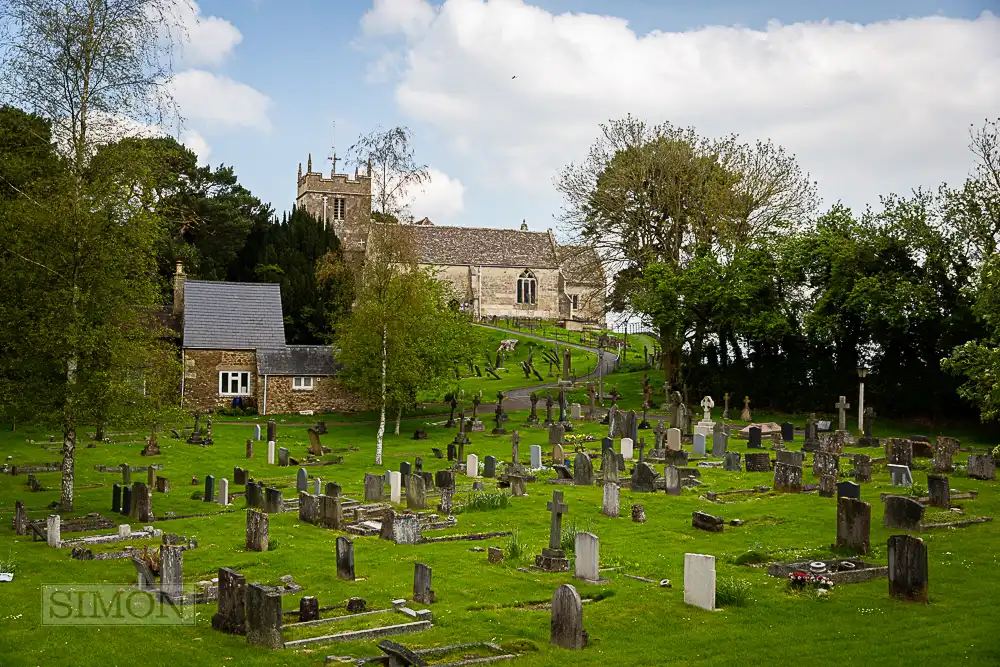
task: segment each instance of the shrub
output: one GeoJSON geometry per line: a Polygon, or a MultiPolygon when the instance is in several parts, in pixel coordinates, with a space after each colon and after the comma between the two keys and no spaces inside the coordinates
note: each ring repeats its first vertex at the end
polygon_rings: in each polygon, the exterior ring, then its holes
{"type": "Polygon", "coordinates": [[[519,535],[519,530],[515,529],[509,537],[504,547],[505,559],[512,561],[522,561],[528,554],[528,545],[520,540],[519,535]]]}
{"type": "Polygon", "coordinates": [[[506,509],[510,503],[511,493],[504,491],[476,491],[471,493],[465,503],[461,507],[461,511],[485,511],[502,509],[506,509]]]}
{"type": "Polygon", "coordinates": [[[190,496],[192,500],[202,500],[204,496],[204,492],[199,490],[192,493],[192,495],[190,496]]]}
{"type": "Polygon", "coordinates": [[[577,532],[593,532],[593,520],[587,520],[586,523],[573,521],[563,524],[560,537],[560,548],[568,553],[575,553],[575,541],[577,532]]]}
{"type": "Polygon", "coordinates": [[[717,581],[716,588],[716,605],[726,607],[740,607],[745,606],[751,602],[752,585],[749,581],[735,578],[736,577],[726,577],[717,581]]]}

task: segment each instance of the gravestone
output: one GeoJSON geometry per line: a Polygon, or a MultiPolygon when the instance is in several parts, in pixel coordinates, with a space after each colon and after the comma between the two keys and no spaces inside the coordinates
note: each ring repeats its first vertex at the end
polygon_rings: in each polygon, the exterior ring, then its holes
{"type": "Polygon", "coordinates": [[[908,601],[928,603],[928,557],[926,545],[921,539],[906,535],[896,535],[889,538],[887,543],[889,592],[890,598],[908,601]]]}
{"type": "Polygon", "coordinates": [[[723,532],[725,522],[722,517],[714,516],[701,511],[695,511],[692,515],[692,527],[711,532],[723,532]]]}
{"type": "Polygon", "coordinates": [[[122,486],[122,494],[121,515],[129,515],[130,511],[131,499],[131,488],[128,486],[122,486]]]}
{"type": "Polygon", "coordinates": [[[131,471],[129,465],[125,463],[121,463],[120,467],[122,478],[122,486],[131,486],[131,471]]]}
{"type": "Polygon", "coordinates": [[[906,466],[911,469],[913,465],[913,443],[909,440],[898,438],[890,438],[886,440],[885,451],[887,463],[906,466]]]}
{"type": "Polygon", "coordinates": [[[318,496],[323,494],[322,479],[318,477],[314,477],[313,482],[313,495],[318,496]]]}
{"type": "Polygon", "coordinates": [[[857,482],[871,482],[871,457],[864,454],[855,454],[853,458],[854,473],[854,477],[857,482]]]}
{"type": "Polygon", "coordinates": [[[112,497],[112,512],[120,513],[121,509],[122,485],[117,483],[113,484],[112,497]]]}
{"type": "Polygon", "coordinates": [[[575,650],[582,649],[587,645],[588,639],[587,633],[583,628],[582,600],[574,587],[565,583],[557,588],[552,599],[552,614],[550,628],[550,643],[561,648],[575,650]]]}
{"type": "Polygon", "coordinates": [[[435,486],[440,489],[448,488],[453,489],[455,488],[455,474],[453,470],[442,470],[435,472],[434,481],[435,486]]]}
{"type": "Polygon", "coordinates": [[[267,457],[267,463],[270,465],[274,465],[276,461],[275,460],[276,442],[270,439],[267,444],[268,444],[267,457]]]}
{"type": "Polygon", "coordinates": [[[741,463],[741,457],[739,452],[728,452],[725,454],[723,467],[724,471],[733,472],[742,472],[741,463]]]}
{"type": "Polygon", "coordinates": [[[203,502],[213,502],[215,499],[215,491],[214,476],[210,475],[205,476],[203,502]]]}
{"type": "Polygon", "coordinates": [[[830,452],[816,451],[813,456],[813,477],[831,476],[836,477],[839,472],[839,456],[830,452]]]}
{"type": "Polygon", "coordinates": [[[553,445],[552,452],[552,464],[564,464],[565,460],[565,453],[564,449],[562,445],[557,444],[553,445]]]}
{"type": "Polygon", "coordinates": [[[857,483],[849,481],[843,481],[836,484],[837,499],[845,497],[860,500],[861,498],[861,487],[857,483]]]}
{"type": "Polygon", "coordinates": [[[681,430],[678,428],[669,428],[667,431],[667,449],[675,451],[679,451],[681,448],[681,430]]]}
{"type": "Polygon", "coordinates": [[[892,486],[912,486],[912,476],[908,466],[902,465],[888,464],[888,470],[891,477],[892,486]]]}
{"type": "Polygon", "coordinates": [[[950,509],[950,490],[948,477],[939,475],[928,474],[927,479],[927,487],[930,505],[936,507],[946,509],[950,509]]]}
{"type": "Polygon", "coordinates": [[[228,480],[225,478],[221,478],[219,484],[217,498],[217,503],[224,506],[229,506],[229,497],[228,480]]]}
{"type": "Polygon", "coordinates": [[[805,454],[800,451],[781,450],[776,452],[776,462],[794,466],[803,467],[805,462],[805,454]]]}
{"type": "Polygon", "coordinates": [[[529,449],[530,453],[530,468],[534,469],[538,469],[542,467],[542,453],[541,446],[537,445],[531,445],[529,449]]]}
{"type": "Polygon", "coordinates": [[[165,545],[160,545],[160,564],[161,592],[172,599],[176,599],[182,595],[183,580],[182,576],[183,564],[183,548],[178,545],[165,545]]]}
{"type": "Polygon", "coordinates": [[[212,618],[212,628],[230,634],[245,635],[245,609],[246,581],[244,576],[228,567],[220,567],[218,574],[218,611],[212,618]]]}
{"type": "Polygon", "coordinates": [[[282,467],[286,467],[290,465],[290,454],[287,448],[282,447],[278,449],[278,465],[282,467]]]}
{"type": "Polygon", "coordinates": [[[590,456],[584,452],[580,452],[575,456],[573,465],[574,481],[574,485],[579,486],[592,486],[594,482],[593,467],[590,456]]]}
{"type": "Polygon", "coordinates": [[[15,503],[15,510],[13,524],[15,534],[20,535],[25,535],[28,529],[28,519],[23,501],[16,500],[15,503]]]}
{"type": "Polygon", "coordinates": [[[885,496],[883,500],[884,506],[883,527],[906,530],[919,530],[925,509],[921,503],[911,498],[903,496],[885,496]]]}
{"type": "Polygon", "coordinates": [[[974,454],[969,456],[967,465],[968,475],[971,478],[983,480],[995,480],[995,463],[991,454],[977,455],[974,454]]]}
{"type": "Polygon", "coordinates": [[[432,604],[435,600],[435,593],[431,587],[432,581],[432,568],[423,563],[415,563],[413,593],[413,600],[426,605],[432,604]]]}
{"type": "Polygon", "coordinates": [[[612,518],[616,518],[620,516],[620,489],[618,485],[613,483],[605,483],[603,487],[603,494],[602,513],[607,516],[612,518]]]}
{"type": "Polygon", "coordinates": [[[275,419],[270,419],[267,423],[267,440],[270,442],[276,442],[277,426],[275,419]]]}
{"type": "Polygon", "coordinates": [[[594,534],[587,532],[577,532],[575,538],[575,577],[593,583],[600,581],[599,562],[599,538],[594,534]]]}
{"type": "Polygon", "coordinates": [[[261,439],[261,428],[260,424],[254,424],[253,440],[260,441],[261,439]]]}
{"type": "Polygon", "coordinates": [[[730,430],[728,425],[718,422],[713,426],[712,456],[721,458],[726,455],[730,430]]]}
{"type": "Polygon", "coordinates": [[[780,426],[781,432],[781,436],[783,441],[790,442],[794,441],[794,425],[789,422],[783,422],[780,426]]]}
{"type": "Polygon", "coordinates": [[[458,449],[456,443],[449,443],[447,446],[447,461],[453,461],[458,459],[458,449]]]}
{"type": "Polygon", "coordinates": [[[748,433],[748,448],[758,449],[762,448],[761,433],[761,428],[757,426],[750,426],[748,433]]]}
{"type": "Polygon", "coordinates": [[[702,457],[706,455],[706,435],[702,433],[696,433],[693,438],[692,455],[702,457]]]}
{"type": "Polygon", "coordinates": [[[565,428],[560,424],[552,424],[548,429],[548,444],[552,445],[557,444],[562,444],[564,440],[565,428]]]}
{"type": "Polygon", "coordinates": [[[684,603],[712,611],[715,607],[715,587],[716,581],[715,556],[686,553],[684,563],[684,603]]]}
{"type": "Polygon", "coordinates": [[[248,471],[239,467],[235,467],[233,472],[234,484],[246,486],[248,477],[248,471]]]}
{"type": "Polygon", "coordinates": [[[818,495],[822,497],[833,498],[836,493],[836,476],[832,475],[824,474],[820,476],[819,483],[818,495]]]}
{"type": "Polygon", "coordinates": [[[245,442],[245,458],[249,459],[253,457],[253,440],[249,439],[245,442]]]}
{"type": "Polygon", "coordinates": [[[513,497],[523,497],[527,496],[525,478],[519,475],[509,475],[510,489],[513,497]]]}
{"type": "Polygon", "coordinates": [[[407,509],[419,510],[426,509],[426,495],[424,481],[422,477],[417,475],[411,475],[407,478],[406,491],[407,509]]]}
{"type": "Polygon", "coordinates": [[[570,415],[571,419],[579,420],[583,418],[582,405],[578,403],[571,403],[570,406],[570,415]]]}
{"type": "Polygon", "coordinates": [[[646,518],[644,510],[644,505],[638,504],[633,504],[631,507],[631,511],[632,519],[633,523],[646,523],[646,518]]]}
{"type": "MultiPolygon", "coordinates": [[[[130,505],[129,516],[134,520],[142,522],[149,522],[153,521],[153,514],[151,504],[151,492],[144,482],[135,482],[132,487],[130,498],[130,505]]],[[[214,498],[209,498],[210,503],[214,498]]]]}
{"type": "Polygon", "coordinates": [[[651,493],[655,491],[655,481],[658,475],[650,464],[642,462],[635,465],[632,472],[630,482],[630,490],[633,492],[651,493]]]}
{"type": "Polygon", "coordinates": [[[802,467],[778,461],[774,465],[774,477],[773,486],[776,491],[790,493],[798,493],[802,491],[802,467]]]}
{"type": "Polygon", "coordinates": [[[384,478],[380,475],[366,473],[364,480],[364,496],[365,502],[380,502],[383,496],[384,478]]]}
{"type": "MultiPolygon", "coordinates": [[[[466,461],[466,473],[468,477],[479,478],[478,461],[478,456],[475,454],[468,454],[466,461]]],[[[540,446],[539,448],[539,458],[540,456],[540,446]]]]}
{"type": "Polygon", "coordinates": [[[934,449],[933,470],[938,473],[951,472],[954,470],[953,461],[953,457],[959,451],[960,445],[959,441],[954,438],[943,436],[937,436],[934,449]]]}
{"type": "Polygon", "coordinates": [[[304,468],[299,468],[297,473],[297,477],[296,488],[299,493],[308,491],[308,471],[304,468]]]}
{"type": "Polygon", "coordinates": [[[319,620],[319,606],[317,598],[313,596],[303,596],[300,600],[298,622],[305,622],[319,620]]]}
{"type": "Polygon", "coordinates": [[[450,514],[453,509],[453,503],[454,487],[444,487],[440,489],[440,501],[437,507],[438,511],[450,514]]]}
{"type": "Polygon", "coordinates": [[[398,471],[389,471],[390,495],[390,502],[393,504],[400,504],[402,496],[401,497],[402,477],[398,471]]]}
{"type": "Polygon", "coordinates": [[[664,477],[666,485],[666,493],[669,495],[680,496],[682,491],[680,475],[676,467],[671,465],[665,467],[664,473],[664,477]]]}
{"type": "Polygon", "coordinates": [[[269,517],[266,513],[253,509],[248,509],[246,515],[246,534],[245,545],[247,551],[265,552],[268,551],[269,541],[269,517]]]}
{"type": "Polygon", "coordinates": [[[405,484],[407,479],[412,473],[412,466],[409,461],[404,461],[399,463],[399,473],[405,484]]]}
{"type": "Polygon", "coordinates": [[[483,476],[486,478],[494,478],[496,475],[496,457],[489,455],[484,458],[484,467],[483,476]]]}
{"type": "Polygon", "coordinates": [[[747,472],[770,472],[770,461],[769,454],[765,453],[752,453],[748,452],[744,454],[745,468],[747,472]]]}
{"type": "Polygon", "coordinates": [[[336,540],[336,560],[337,574],[338,578],[351,581],[355,581],[354,544],[352,540],[344,536],[339,536],[336,540]]]}
{"type": "Polygon", "coordinates": [[[264,511],[268,514],[279,514],[284,512],[284,502],[283,495],[280,489],[274,488],[266,488],[264,492],[264,511]]]}
{"type": "Polygon", "coordinates": [[[863,554],[868,553],[869,547],[871,516],[871,508],[869,504],[851,497],[843,496],[838,499],[837,518],[837,534],[835,547],[839,549],[846,549],[863,554]]]}
{"type": "Polygon", "coordinates": [[[306,430],[310,444],[309,449],[310,454],[317,456],[321,456],[323,452],[321,443],[318,431],[312,427],[306,430]]]}
{"type": "Polygon", "coordinates": [[[536,566],[547,571],[553,572],[568,571],[570,562],[566,559],[565,551],[561,548],[561,536],[562,516],[568,512],[568,507],[563,501],[563,491],[554,491],[552,500],[546,505],[551,514],[549,544],[548,548],[544,548],[541,555],[536,556],[536,566]]]}
{"type": "Polygon", "coordinates": [[[634,457],[634,442],[632,438],[628,437],[623,437],[620,442],[621,452],[622,457],[626,460],[632,460],[634,457]]]}
{"type": "Polygon", "coordinates": [[[60,515],[49,515],[47,518],[46,533],[46,539],[49,547],[58,548],[61,542],[61,519],[60,515]]]}
{"type": "Polygon", "coordinates": [[[252,583],[246,586],[246,621],[247,643],[252,646],[259,646],[275,650],[284,648],[282,634],[282,623],[283,619],[280,593],[274,589],[257,583],[252,583]]]}

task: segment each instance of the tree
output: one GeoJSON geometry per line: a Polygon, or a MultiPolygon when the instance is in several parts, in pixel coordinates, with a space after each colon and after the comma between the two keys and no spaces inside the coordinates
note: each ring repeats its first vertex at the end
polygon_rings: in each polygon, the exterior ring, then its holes
{"type": "MultiPolygon", "coordinates": [[[[23,389],[20,408],[26,414],[60,422],[63,433],[61,503],[64,510],[72,509],[77,426],[95,415],[92,398],[112,395],[94,387],[141,371],[160,340],[151,315],[161,298],[155,278],[156,245],[161,235],[159,217],[136,199],[128,181],[146,178],[141,166],[126,159],[93,160],[97,147],[134,131],[136,124],[162,120],[172,109],[168,88],[177,14],[174,0],[6,0],[0,7],[0,21],[10,32],[0,82],[3,97],[19,107],[32,110],[51,122],[57,146],[62,147],[64,169],[24,190],[0,217],[2,264],[4,369],[10,379],[23,389]]],[[[133,382],[136,394],[142,387],[133,382]]]]}
{"type": "Polygon", "coordinates": [[[429,180],[427,167],[416,162],[412,145],[412,134],[407,128],[398,126],[387,130],[377,129],[361,138],[348,149],[349,161],[357,167],[365,166],[372,178],[372,212],[402,220],[410,218],[408,198],[415,187],[429,180]]]}

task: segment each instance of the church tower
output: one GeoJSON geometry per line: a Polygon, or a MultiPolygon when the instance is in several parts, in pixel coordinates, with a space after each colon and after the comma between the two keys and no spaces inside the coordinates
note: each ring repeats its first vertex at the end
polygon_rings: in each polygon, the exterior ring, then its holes
{"type": "Polygon", "coordinates": [[[300,162],[297,183],[296,207],[305,209],[325,227],[332,227],[340,240],[345,251],[360,250],[363,236],[371,215],[371,173],[360,174],[356,168],[353,179],[349,174],[336,174],[336,158],[329,177],[325,177],[322,172],[313,171],[311,152],[307,162],[307,169],[303,175],[300,162]]]}

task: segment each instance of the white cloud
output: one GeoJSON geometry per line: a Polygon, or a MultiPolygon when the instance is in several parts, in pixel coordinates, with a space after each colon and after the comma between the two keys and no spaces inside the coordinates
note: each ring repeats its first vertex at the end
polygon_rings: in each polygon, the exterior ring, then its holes
{"type": "Polygon", "coordinates": [[[447,0],[438,8],[422,0],[378,0],[361,21],[365,38],[394,37],[402,65],[396,84],[396,102],[407,114],[443,133],[476,169],[471,177],[552,197],[552,177],[569,162],[581,159],[599,132],[597,124],[630,113],[651,121],[695,126],[702,135],[717,136],[737,132],[747,141],[770,138],[797,154],[800,164],[818,180],[826,205],[840,198],[854,207],[877,202],[878,194],[963,180],[973,161],[967,149],[969,126],[1000,110],[1000,19],[988,12],[974,20],[939,17],[886,21],[864,25],[838,22],[772,23],[763,30],[716,26],[681,32],[654,32],[638,37],[621,18],[582,14],[554,15],[518,0],[447,0]]]}
{"type": "Polygon", "coordinates": [[[455,222],[455,217],[463,211],[465,188],[459,179],[450,177],[436,168],[428,167],[429,181],[413,188],[408,197],[410,210],[417,220],[427,217],[436,224],[450,224],[455,222]]]}
{"type": "Polygon", "coordinates": [[[193,130],[186,130],[181,135],[180,140],[183,144],[197,155],[199,165],[204,166],[209,164],[209,158],[211,154],[211,148],[206,139],[200,134],[193,130]]]}
{"type": "Polygon", "coordinates": [[[190,0],[185,0],[174,6],[173,21],[176,25],[175,36],[181,44],[181,63],[187,67],[194,67],[218,65],[225,61],[242,40],[242,34],[233,24],[226,20],[215,16],[204,17],[198,4],[190,0]]]}
{"type": "Polygon", "coordinates": [[[202,70],[193,69],[176,74],[171,84],[174,97],[186,118],[198,122],[199,126],[207,126],[227,128],[235,127],[269,131],[271,126],[268,114],[271,103],[269,98],[248,85],[202,70]]]}

